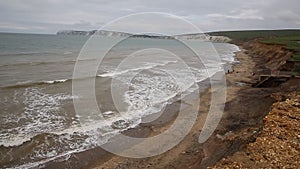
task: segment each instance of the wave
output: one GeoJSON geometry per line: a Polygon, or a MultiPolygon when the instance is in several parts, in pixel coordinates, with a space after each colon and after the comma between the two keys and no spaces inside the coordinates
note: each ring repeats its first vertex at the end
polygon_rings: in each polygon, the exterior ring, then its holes
{"type": "MultiPolygon", "coordinates": [[[[50,85],[59,83],[63,83],[68,82],[74,80],[73,78],[69,78],[65,79],[50,80],[38,81],[26,81],[18,82],[15,84],[6,85],[0,86],[0,88],[6,89],[15,88],[22,88],[34,86],[41,85],[50,85]]],[[[79,78],[75,78],[75,80],[83,80],[91,78],[102,77],[98,75],[96,77],[94,76],[88,76],[79,78]]]]}
{"type": "Polygon", "coordinates": [[[41,168],[41,166],[42,166],[48,162],[50,162],[57,159],[63,160],[61,159],[68,160],[70,158],[71,154],[81,152],[77,150],[75,150],[73,151],[67,152],[63,154],[58,155],[58,156],[42,160],[36,162],[32,162],[20,165],[19,166],[7,167],[7,169],[20,169],[37,168],[41,168]]]}
{"type": "Polygon", "coordinates": [[[62,79],[60,80],[56,80],[48,81],[44,81],[44,83],[48,84],[61,83],[68,81],[70,79],[62,79]]]}
{"type": "Polygon", "coordinates": [[[51,84],[62,83],[73,80],[71,79],[60,79],[58,80],[54,80],[42,81],[38,82],[30,81],[19,82],[13,85],[3,86],[0,88],[17,88],[28,87],[38,85],[51,84]]]}
{"type": "Polygon", "coordinates": [[[111,72],[98,75],[96,76],[101,77],[112,77],[124,74],[130,72],[141,70],[145,70],[154,68],[155,67],[162,66],[172,63],[177,63],[178,61],[176,60],[174,61],[168,61],[161,63],[154,64],[147,66],[141,67],[130,69],[129,69],[118,71],[111,72]]]}
{"type": "Polygon", "coordinates": [[[32,66],[45,65],[50,64],[65,63],[63,64],[68,63],[76,64],[74,63],[76,62],[80,62],[91,61],[95,61],[98,59],[96,58],[93,58],[89,59],[80,59],[80,60],[78,59],[66,60],[50,61],[46,62],[48,61],[41,62],[43,61],[39,62],[28,62],[14,63],[0,64],[0,67],[18,66],[24,66],[22,65],[27,66],[25,65],[32,66]]]}
{"type": "Polygon", "coordinates": [[[75,60],[58,60],[60,61],[56,61],[42,62],[33,62],[17,63],[12,63],[4,64],[0,65],[0,67],[16,66],[20,66],[24,65],[33,66],[41,65],[52,64],[63,63],[61,62],[66,63],[73,63],[77,61],[75,60]]]}
{"type": "Polygon", "coordinates": [[[60,51],[54,52],[46,51],[42,51],[38,52],[39,51],[35,52],[26,52],[10,53],[4,53],[0,54],[0,56],[22,56],[26,55],[24,56],[30,55],[28,56],[33,55],[54,55],[52,54],[57,55],[67,55],[72,54],[78,52],[76,51],[62,51],[58,52],[60,51]]]}
{"type": "Polygon", "coordinates": [[[58,54],[54,52],[49,52],[45,51],[43,52],[26,52],[12,53],[8,53],[0,54],[0,56],[16,56],[25,55],[29,55],[44,54],[58,54]]]}
{"type": "MultiPolygon", "coordinates": [[[[21,146],[25,146],[29,143],[40,144],[34,146],[37,147],[42,146],[47,138],[53,138],[54,141],[45,143],[53,145],[52,149],[51,147],[45,151],[35,149],[34,148],[32,152],[36,161],[32,161],[30,158],[25,164],[18,166],[12,166],[15,168],[33,168],[58,159],[67,160],[71,154],[80,152],[88,150],[95,147],[106,143],[113,137],[117,135],[121,132],[130,128],[134,128],[141,123],[141,118],[146,115],[156,113],[162,110],[166,105],[172,103],[168,101],[175,97],[180,91],[172,91],[165,95],[161,95],[159,101],[153,103],[160,104],[160,106],[153,106],[150,110],[146,109],[142,109],[142,111],[132,109],[132,111],[124,113],[122,117],[119,116],[118,113],[110,111],[104,112],[102,114],[106,119],[106,123],[100,120],[94,120],[85,124],[71,126],[71,127],[57,131],[52,132],[38,133],[35,135],[27,136],[27,138],[20,139],[17,135],[17,142],[2,142],[2,147],[9,147],[15,149],[17,152],[21,146]],[[119,121],[122,126],[121,120],[122,120],[129,124],[129,125],[124,128],[113,128],[111,131],[112,124],[118,124],[119,121]],[[56,148],[58,147],[64,147],[64,149],[56,148]],[[63,146],[56,146],[61,145],[63,146]]],[[[184,90],[188,90],[194,83],[193,81],[191,84],[186,86],[184,90]]],[[[65,82],[65,78],[61,80],[55,80],[58,82],[65,82]]],[[[152,96],[153,101],[157,100],[157,97],[152,96]]],[[[55,82],[55,81],[46,81],[51,84],[55,82]]],[[[80,116],[76,116],[76,118],[80,118],[80,116]]],[[[169,81],[168,78],[164,80],[169,81]]]]}
{"type": "MultiPolygon", "coordinates": [[[[95,121],[80,125],[71,127],[60,131],[54,132],[49,132],[41,133],[29,136],[25,138],[19,139],[21,138],[14,139],[19,141],[2,142],[0,147],[5,148],[9,148],[13,151],[19,151],[22,146],[29,144],[33,144],[37,147],[42,146],[47,146],[48,148],[44,150],[38,149],[32,149],[30,159],[23,159],[27,162],[21,165],[15,166],[7,166],[5,167],[20,168],[33,168],[51,161],[58,159],[63,160],[67,160],[71,154],[85,151],[106,143],[113,137],[125,130],[136,127],[140,121],[134,119],[135,122],[130,123],[130,125],[125,128],[121,128],[112,130],[110,126],[118,121],[119,117],[115,118],[111,118],[105,123],[102,121],[95,121]],[[34,161],[32,159],[33,157],[38,160],[34,161]],[[106,130],[106,133],[102,133],[102,131],[106,130]],[[47,141],[51,138],[51,142],[47,141]]],[[[111,112],[104,112],[103,114],[111,114],[111,112]]]]}
{"type": "MultiPolygon", "coordinates": [[[[110,133],[109,132],[118,133],[123,130],[123,129],[111,131],[109,128],[113,123],[122,119],[122,118],[118,116],[118,113],[110,111],[108,111],[101,114],[105,117],[110,117],[112,118],[108,118],[104,121],[103,122],[104,119],[99,120],[95,120],[91,122],[85,124],[75,125],[65,129],[59,130],[61,131],[46,132],[42,132],[24,136],[25,135],[15,135],[14,138],[9,138],[9,140],[1,140],[0,143],[0,147],[16,147],[21,146],[25,143],[29,142],[32,140],[41,140],[45,139],[50,136],[54,138],[56,138],[60,136],[65,137],[67,134],[70,135],[84,136],[85,135],[94,136],[99,130],[100,129],[110,131],[102,135],[106,135],[110,133]]],[[[134,127],[139,123],[134,123],[132,122],[130,127],[134,127]]],[[[77,114],[76,118],[80,118],[77,114]]],[[[128,119],[127,119],[127,121],[132,121],[128,119]]],[[[106,143],[107,142],[103,142],[102,144],[106,143]]]]}
{"type": "Polygon", "coordinates": [[[73,52],[71,51],[67,51],[62,54],[66,55],[73,54],[73,52]]]}
{"type": "MultiPolygon", "coordinates": [[[[89,122],[84,124],[76,125],[70,127],[59,131],[40,133],[34,134],[30,136],[28,135],[24,138],[17,137],[14,141],[1,141],[0,147],[5,148],[9,148],[13,151],[19,151],[20,147],[29,144],[34,144],[36,147],[43,146],[43,144],[48,144],[44,146],[54,145],[51,149],[50,147],[44,151],[40,149],[32,149],[31,153],[34,155],[25,163],[20,165],[14,166],[5,166],[8,168],[34,168],[52,161],[57,159],[62,160],[68,160],[72,153],[77,153],[85,151],[99,146],[107,143],[112,138],[124,131],[137,126],[141,123],[141,116],[124,116],[120,117],[116,112],[109,111],[101,113],[105,116],[109,116],[110,117],[103,122],[103,120],[97,120],[89,122]],[[129,124],[124,127],[116,128],[112,125],[118,124],[119,121],[121,126],[123,121],[129,124]],[[52,142],[45,141],[51,137],[52,142]],[[33,157],[38,160],[34,161],[33,162],[32,158],[33,157]],[[64,149],[58,148],[56,147],[64,147],[64,149]]],[[[80,115],[75,117],[80,118],[80,115]]]]}

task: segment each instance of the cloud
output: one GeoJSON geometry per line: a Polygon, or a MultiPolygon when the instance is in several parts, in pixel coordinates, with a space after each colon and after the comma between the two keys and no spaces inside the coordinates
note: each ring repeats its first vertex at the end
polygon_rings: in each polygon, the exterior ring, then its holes
{"type": "Polygon", "coordinates": [[[143,13],[135,14],[124,17],[120,20],[116,20],[105,26],[103,29],[108,30],[112,30],[122,32],[126,32],[138,34],[147,33],[152,33],[166,35],[174,35],[192,33],[198,33],[202,31],[197,28],[197,27],[190,22],[174,15],[166,14],[168,13],[154,12],[147,12],[143,13]]]}
{"type": "Polygon", "coordinates": [[[6,29],[21,30],[27,30],[30,28],[26,27],[23,27],[25,26],[15,24],[7,23],[0,23],[0,29],[6,29]]]}
{"type": "Polygon", "coordinates": [[[292,11],[288,10],[282,10],[284,11],[279,11],[276,15],[277,18],[285,21],[300,21],[300,14],[298,14],[292,11]]]}
{"type": "Polygon", "coordinates": [[[262,16],[258,15],[258,10],[248,9],[246,10],[237,11],[233,11],[229,12],[232,14],[223,14],[217,13],[209,14],[206,16],[212,18],[225,19],[230,19],[247,20],[251,19],[256,20],[264,20],[264,18],[262,16]]]}
{"type": "Polygon", "coordinates": [[[299,12],[300,1],[296,0],[290,0],[286,1],[278,0],[254,0],[250,1],[238,0],[233,1],[231,0],[191,0],[187,1],[177,0],[161,0],[157,1],[141,0],[84,0],[67,0],[63,1],[59,0],[14,0],[4,1],[0,1],[0,31],[13,32],[53,33],[60,29],[80,29],[84,30],[97,29],[104,24],[109,22],[114,19],[138,12],[164,12],[173,14],[181,17],[199,26],[201,30],[209,31],[214,30],[247,29],[260,29],[292,28],[298,26],[300,11],[299,12]]]}

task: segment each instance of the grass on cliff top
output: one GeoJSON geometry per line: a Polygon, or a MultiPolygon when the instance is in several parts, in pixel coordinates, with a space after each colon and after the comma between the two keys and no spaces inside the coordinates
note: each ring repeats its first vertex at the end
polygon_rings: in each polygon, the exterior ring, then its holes
{"type": "MultiPolygon", "coordinates": [[[[283,45],[287,49],[293,50],[294,52],[293,56],[288,60],[293,61],[300,61],[300,31],[299,29],[297,30],[261,30],[241,31],[232,31],[214,32],[208,33],[209,35],[214,36],[226,36],[234,40],[235,41],[239,42],[247,41],[259,38],[261,42],[268,44],[276,44],[283,45]]],[[[294,71],[295,74],[300,75],[300,67],[297,67],[294,71]]]]}
{"type": "Polygon", "coordinates": [[[288,49],[295,51],[295,52],[290,60],[293,61],[300,61],[300,34],[296,35],[292,35],[283,37],[267,38],[263,39],[262,42],[268,44],[277,44],[284,45],[285,48],[288,49]]]}
{"type": "Polygon", "coordinates": [[[270,44],[278,44],[283,45],[288,49],[295,51],[294,55],[292,56],[291,61],[299,61],[300,59],[300,29],[296,30],[290,29],[292,30],[259,30],[239,31],[230,31],[214,32],[208,33],[209,35],[216,36],[226,36],[236,41],[247,41],[252,40],[258,38],[260,38],[263,43],[270,44]]]}
{"type": "Polygon", "coordinates": [[[261,38],[278,37],[282,37],[289,36],[300,35],[300,29],[296,30],[290,29],[292,30],[256,30],[238,31],[230,31],[212,32],[208,33],[209,35],[216,36],[226,36],[234,40],[241,41],[246,41],[251,40],[257,38],[261,38]]]}
{"type": "MultiPolygon", "coordinates": [[[[263,43],[270,44],[275,44],[284,45],[284,48],[295,51],[295,52],[289,60],[292,61],[300,61],[300,34],[296,35],[293,35],[281,37],[266,38],[262,40],[263,43]]],[[[293,71],[296,75],[300,75],[300,67],[298,67],[293,71]]]]}

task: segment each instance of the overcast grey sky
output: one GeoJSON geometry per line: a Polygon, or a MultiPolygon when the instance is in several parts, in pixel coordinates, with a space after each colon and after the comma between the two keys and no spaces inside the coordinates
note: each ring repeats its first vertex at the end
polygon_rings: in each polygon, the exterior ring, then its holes
{"type": "Polygon", "coordinates": [[[59,30],[65,29],[88,30],[97,29],[106,23],[117,18],[130,14],[140,12],[166,12],[183,18],[198,26],[202,31],[229,30],[252,29],[270,29],[293,28],[300,28],[300,0],[253,0],[249,1],[243,0],[0,0],[0,32],[15,32],[38,33],[55,33],[59,30]]]}

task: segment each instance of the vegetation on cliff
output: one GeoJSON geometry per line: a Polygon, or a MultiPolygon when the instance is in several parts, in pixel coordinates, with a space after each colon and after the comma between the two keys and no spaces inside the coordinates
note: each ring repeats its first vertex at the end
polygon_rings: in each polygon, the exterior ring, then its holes
{"type": "Polygon", "coordinates": [[[236,41],[247,41],[252,40],[257,38],[261,38],[261,39],[265,38],[276,37],[280,37],[291,36],[300,35],[300,30],[295,30],[291,29],[289,30],[254,30],[236,31],[228,31],[212,32],[208,33],[209,35],[214,36],[225,36],[230,38],[236,41]]]}
{"type": "Polygon", "coordinates": [[[293,35],[281,37],[270,38],[266,38],[261,42],[268,44],[277,44],[285,46],[283,47],[285,48],[294,51],[294,53],[292,57],[289,59],[292,61],[300,61],[300,33],[297,35],[293,35]]]}
{"type": "MultiPolygon", "coordinates": [[[[271,46],[262,49],[272,48],[276,48],[281,47],[280,52],[276,51],[269,51],[269,55],[262,55],[268,58],[272,52],[274,57],[280,56],[280,58],[273,58],[275,59],[270,58],[270,60],[278,60],[277,67],[275,69],[282,70],[287,70],[292,73],[289,74],[300,75],[300,30],[252,30],[248,31],[234,31],[212,32],[208,34],[211,35],[226,36],[233,39],[234,43],[240,44],[244,42],[251,41],[259,42],[263,44],[269,45],[271,46]],[[284,52],[284,48],[285,50],[287,52],[284,52]],[[289,53],[292,52],[292,54],[289,53]]],[[[261,50],[255,48],[250,51],[257,50],[261,50]]],[[[273,65],[273,71],[274,67],[273,65]]]]}
{"type": "MultiPolygon", "coordinates": [[[[211,168],[300,168],[300,141],[299,143],[300,135],[299,125],[300,119],[300,87],[299,78],[291,76],[288,81],[276,87],[269,89],[266,87],[261,89],[266,91],[270,90],[270,96],[266,97],[275,99],[275,103],[270,107],[269,113],[265,116],[260,130],[256,131],[258,137],[244,147],[240,147],[235,153],[224,158],[211,168]]],[[[265,70],[277,70],[291,75],[297,71],[297,65],[300,71],[299,63],[300,59],[299,55],[300,47],[300,30],[281,30],[277,31],[250,31],[220,32],[211,34],[227,36],[233,39],[233,43],[235,43],[246,49],[246,53],[252,58],[255,63],[254,75],[258,76],[262,74],[267,74],[265,70]]],[[[242,135],[236,135],[235,139],[245,137],[242,135]]]]}

